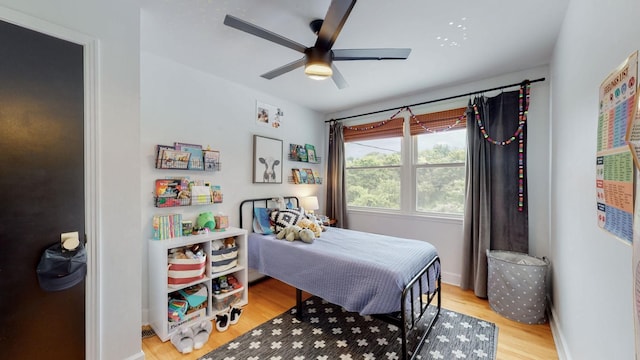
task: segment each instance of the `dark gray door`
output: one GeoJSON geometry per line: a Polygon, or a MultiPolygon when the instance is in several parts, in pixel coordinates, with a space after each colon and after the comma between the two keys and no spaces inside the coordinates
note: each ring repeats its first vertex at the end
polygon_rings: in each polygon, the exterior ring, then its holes
{"type": "Polygon", "coordinates": [[[35,270],[42,252],[47,246],[60,240],[60,233],[76,231],[84,238],[84,194],[83,47],[79,45],[0,21],[0,188],[2,192],[0,203],[0,359],[83,359],[85,355],[85,282],[66,290],[57,292],[45,292],[39,288],[35,270]]]}

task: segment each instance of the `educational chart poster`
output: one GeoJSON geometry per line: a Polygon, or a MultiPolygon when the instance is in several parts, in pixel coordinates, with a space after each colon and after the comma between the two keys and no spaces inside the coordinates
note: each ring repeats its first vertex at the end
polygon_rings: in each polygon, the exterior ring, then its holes
{"type": "MultiPolygon", "coordinates": [[[[630,56],[601,83],[599,94],[599,112],[596,166],[597,225],[629,244],[633,239],[635,169],[632,148],[627,140],[633,134],[631,130],[636,108],[637,52],[630,56]]],[[[640,125],[637,132],[640,142],[640,125]]]]}
{"type": "Polygon", "coordinates": [[[635,345],[636,359],[640,359],[640,209],[638,209],[640,202],[636,202],[633,244],[633,258],[632,263],[633,279],[634,283],[633,288],[633,312],[635,335],[635,345]]]}
{"type": "Polygon", "coordinates": [[[629,94],[625,104],[630,107],[626,110],[630,112],[630,124],[627,130],[626,139],[634,157],[634,161],[637,167],[640,168],[640,116],[638,104],[640,100],[637,95],[637,80],[638,58],[638,52],[634,52],[628,59],[627,75],[624,79],[624,83],[620,87],[622,91],[628,90],[629,94]]]}

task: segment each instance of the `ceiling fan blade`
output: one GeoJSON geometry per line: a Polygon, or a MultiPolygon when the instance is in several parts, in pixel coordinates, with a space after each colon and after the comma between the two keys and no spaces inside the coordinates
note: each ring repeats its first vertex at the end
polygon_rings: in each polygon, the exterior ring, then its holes
{"type": "Polygon", "coordinates": [[[281,45],[297,51],[303,53],[305,52],[306,48],[305,46],[275,33],[240,19],[231,15],[225,15],[224,24],[231,27],[259,37],[264,39],[281,45]]]}
{"type": "Polygon", "coordinates": [[[336,85],[339,89],[343,89],[349,86],[348,84],[342,75],[334,64],[332,64],[331,67],[333,72],[332,79],[336,85]]]}
{"type": "Polygon", "coordinates": [[[260,76],[267,79],[272,79],[278,76],[282,75],[295,69],[304,66],[306,62],[306,57],[302,57],[304,58],[299,59],[266,73],[260,76]]]}
{"type": "Polygon", "coordinates": [[[407,59],[411,51],[409,48],[380,48],[378,49],[338,49],[332,50],[333,54],[333,60],[337,61],[358,60],[389,60],[398,59],[400,60],[407,59]]]}
{"type": "Polygon", "coordinates": [[[356,0],[332,0],[319,32],[318,33],[318,37],[314,47],[325,50],[330,50],[335,42],[341,30],[356,2],[356,0]]]}

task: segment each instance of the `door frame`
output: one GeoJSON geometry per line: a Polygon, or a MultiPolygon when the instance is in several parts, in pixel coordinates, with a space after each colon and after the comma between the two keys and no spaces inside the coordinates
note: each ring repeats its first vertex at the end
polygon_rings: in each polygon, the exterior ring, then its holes
{"type": "Polygon", "coordinates": [[[99,199],[100,187],[99,178],[100,166],[98,129],[100,120],[99,107],[100,92],[99,61],[99,40],[68,28],[63,27],[23,13],[0,6],[0,20],[83,46],[84,100],[84,128],[85,222],[87,261],[87,274],[85,284],[85,353],[87,359],[99,359],[101,352],[100,345],[102,316],[100,299],[101,279],[101,266],[98,251],[101,244],[99,224],[100,212],[99,199]]]}

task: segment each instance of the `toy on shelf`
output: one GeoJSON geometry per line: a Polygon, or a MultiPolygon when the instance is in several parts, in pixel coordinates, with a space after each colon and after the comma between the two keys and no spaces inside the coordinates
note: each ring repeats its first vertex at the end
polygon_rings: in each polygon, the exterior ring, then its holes
{"type": "Polygon", "coordinates": [[[206,228],[210,230],[211,231],[215,230],[216,225],[215,218],[212,212],[208,212],[200,213],[197,219],[197,224],[198,228],[206,228]]]}
{"type": "Polygon", "coordinates": [[[213,293],[216,295],[224,294],[234,290],[240,289],[244,286],[232,275],[224,275],[226,276],[221,276],[213,280],[213,293]]]}

